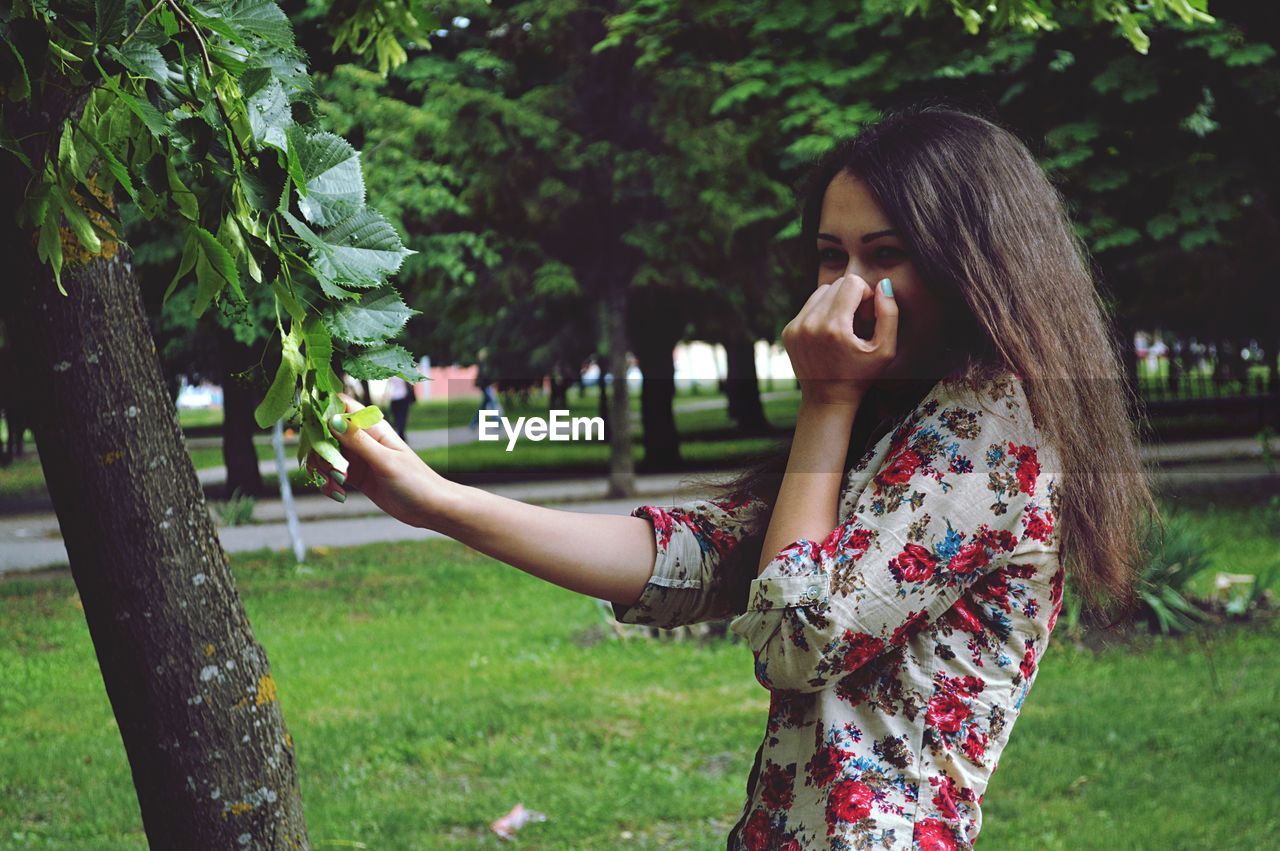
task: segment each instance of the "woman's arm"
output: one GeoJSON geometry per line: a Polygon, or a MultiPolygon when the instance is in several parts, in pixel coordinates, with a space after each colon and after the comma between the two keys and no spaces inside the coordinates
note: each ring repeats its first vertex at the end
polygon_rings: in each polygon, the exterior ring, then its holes
{"type": "Polygon", "coordinates": [[[822,540],[837,527],[838,519],[837,506],[843,479],[849,436],[863,395],[855,394],[848,402],[831,403],[803,398],[799,405],[795,433],[786,469],[762,549],[757,575],[772,561],[785,546],[798,539],[822,540]]]}
{"type": "MultiPolygon", "coordinates": [[[[723,562],[744,538],[761,530],[766,504],[744,496],[693,500],[677,506],[640,505],[628,517],[558,510],[523,503],[450,481],[425,464],[384,420],[360,429],[339,414],[329,425],[342,450],[332,463],[312,454],[307,465],[329,479],[321,490],[341,501],[346,487],[355,487],[386,513],[406,524],[440,531],[477,550],[562,587],[614,603],[620,621],[672,627],[742,612],[749,576],[727,575],[723,562]]],[[[350,415],[364,407],[346,394],[339,394],[350,415]]]]}
{"type": "Polygon", "coordinates": [[[568,511],[529,504],[443,479],[444,484],[431,510],[424,510],[415,525],[436,530],[478,551],[566,589],[628,606],[636,602],[652,573],[657,555],[657,547],[651,522],[639,517],[568,511]]]}

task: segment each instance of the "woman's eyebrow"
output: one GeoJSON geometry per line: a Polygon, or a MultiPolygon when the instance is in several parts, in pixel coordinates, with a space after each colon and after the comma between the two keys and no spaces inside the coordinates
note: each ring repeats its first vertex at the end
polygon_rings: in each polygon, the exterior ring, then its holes
{"type": "MultiPolygon", "coordinates": [[[[888,229],[865,234],[861,239],[864,244],[883,236],[895,236],[899,235],[898,231],[894,229],[888,229]]],[[[837,237],[830,234],[820,232],[816,235],[818,239],[833,242],[837,244],[841,244],[841,240],[837,237]]]]}

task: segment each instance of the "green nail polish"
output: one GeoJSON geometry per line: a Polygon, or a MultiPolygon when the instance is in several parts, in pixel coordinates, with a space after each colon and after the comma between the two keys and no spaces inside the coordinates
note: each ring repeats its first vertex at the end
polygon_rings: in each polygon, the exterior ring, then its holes
{"type": "Polygon", "coordinates": [[[886,297],[893,297],[892,287],[890,279],[886,277],[879,282],[882,291],[886,297]]]}
{"type": "Polygon", "coordinates": [[[340,503],[345,503],[345,494],[340,492],[333,492],[329,493],[329,497],[340,503]]]}
{"type": "Polygon", "coordinates": [[[331,417],[330,422],[331,429],[335,432],[341,434],[345,432],[347,428],[347,423],[344,417],[340,414],[336,414],[331,417]]]}
{"type": "Polygon", "coordinates": [[[341,472],[337,470],[331,470],[329,475],[337,484],[341,485],[345,483],[345,475],[341,472]]]}

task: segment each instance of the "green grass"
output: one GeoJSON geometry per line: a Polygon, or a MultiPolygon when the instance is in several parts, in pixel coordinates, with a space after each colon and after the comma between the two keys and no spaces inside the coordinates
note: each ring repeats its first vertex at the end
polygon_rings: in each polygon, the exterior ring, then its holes
{"type": "Polygon", "coordinates": [[[223,419],[223,408],[180,408],[177,410],[180,427],[184,428],[203,427],[216,427],[221,426],[223,419]]]}
{"type": "MultiPolygon", "coordinates": [[[[1184,379],[1193,382],[1188,386],[1180,387],[1179,398],[1199,398],[1208,395],[1216,395],[1208,390],[1206,386],[1211,384],[1213,369],[1209,364],[1195,369],[1182,372],[1184,379]]],[[[1150,366],[1144,357],[1137,361],[1137,376],[1140,382],[1159,382],[1162,390],[1169,374],[1169,359],[1160,359],[1154,367],[1150,366]]],[[[1245,370],[1246,384],[1252,390],[1260,381],[1264,387],[1269,374],[1269,366],[1264,363],[1248,364],[1245,370]]],[[[1235,382],[1228,382],[1229,387],[1236,388],[1235,382]]]]}
{"type": "MultiPolygon", "coordinates": [[[[313,555],[300,575],[286,555],[248,554],[232,557],[233,571],[257,638],[268,652],[297,755],[310,835],[315,847],[422,848],[499,848],[485,826],[519,801],[550,816],[520,832],[519,845],[526,849],[719,848],[736,814],[767,713],[767,694],[753,679],[748,647],[736,642],[591,641],[603,622],[594,604],[448,541],[371,545],[313,555]]],[[[1273,662],[1280,647],[1280,620],[1216,631],[1203,643],[1152,637],[1091,652],[1056,635],[984,799],[983,846],[989,849],[1176,849],[1268,847],[1280,826],[1274,765],[1280,758],[1280,673],[1273,662]]],[[[0,834],[6,847],[145,849],[129,771],[70,579],[0,583],[0,834]]]]}
{"type": "MultiPolygon", "coordinates": [[[[1280,540],[1272,523],[1280,520],[1270,518],[1276,513],[1264,503],[1248,505],[1217,505],[1211,502],[1192,505],[1186,510],[1193,519],[1198,533],[1213,554],[1210,568],[1194,577],[1189,584],[1191,592],[1202,597],[1212,592],[1214,573],[1219,572],[1257,575],[1267,566],[1280,560],[1280,540]]],[[[1274,590],[1280,597],[1280,586],[1274,590]]]]}

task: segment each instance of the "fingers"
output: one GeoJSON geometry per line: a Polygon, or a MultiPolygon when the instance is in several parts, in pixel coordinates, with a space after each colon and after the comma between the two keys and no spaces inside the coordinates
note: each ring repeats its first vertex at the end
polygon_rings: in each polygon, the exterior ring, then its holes
{"type": "MultiPolygon", "coordinates": [[[[377,443],[386,448],[396,450],[411,450],[385,418],[365,429],[347,428],[347,434],[359,431],[370,437],[377,443]]],[[[339,397],[345,402],[347,413],[352,413],[367,407],[345,393],[339,393],[339,397]]],[[[330,430],[335,432],[335,437],[340,438],[330,422],[330,430]]]]}
{"type": "Polygon", "coordinates": [[[335,470],[329,462],[312,451],[308,453],[305,465],[306,469],[319,476],[322,480],[320,487],[321,493],[340,502],[345,502],[345,492],[343,485],[352,483],[350,473],[354,473],[355,468],[349,465],[348,474],[335,470]]]}
{"type": "Polygon", "coordinates": [[[898,333],[899,308],[895,298],[885,293],[884,289],[888,280],[891,292],[891,280],[885,277],[874,289],[874,304],[876,315],[876,322],[874,334],[871,341],[872,347],[878,349],[882,348],[889,353],[895,353],[898,333]]]}
{"type": "Polygon", "coordinates": [[[828,321],[843,337],[852,334],[855,313],[863,301],[873,297],[870,287],[864,279],[854,274],[850,274],[840,279],[831,298],[829,309],[828,321]]]}
{"type": "Polygon", "coordinates": [[[833,284],[822,284],[811,293],[797,315],[785,326],[780,335],[785,343],[786,339],[807,323],[814,314],[815,305],[822,301],[833,288],[833,284]]]}

